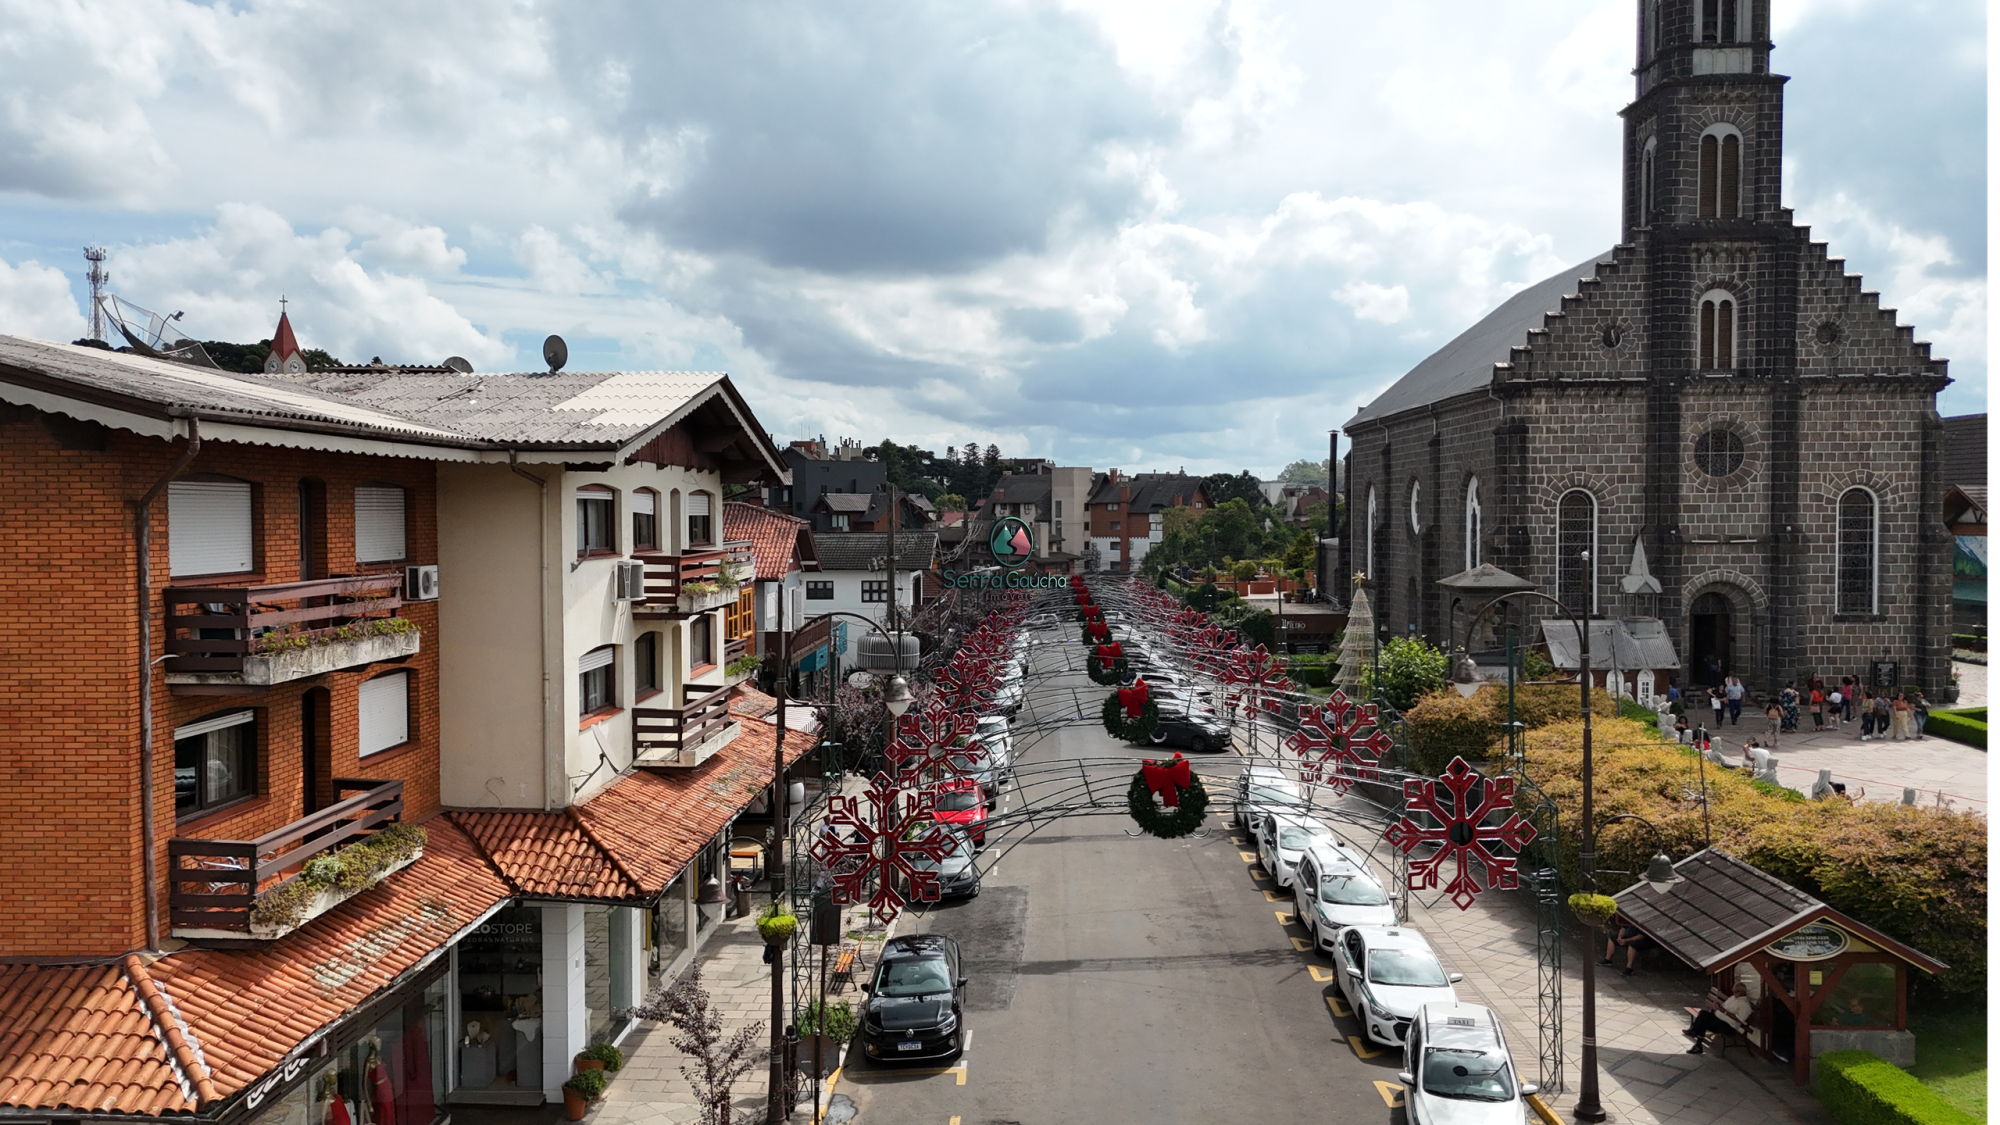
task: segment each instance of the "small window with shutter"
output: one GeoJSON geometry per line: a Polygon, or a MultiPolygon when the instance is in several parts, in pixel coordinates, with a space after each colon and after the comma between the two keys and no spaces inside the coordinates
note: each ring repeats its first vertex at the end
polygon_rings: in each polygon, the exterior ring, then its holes
{"type": "Polygon", "coordinates": [[[169,549],[170,572],[175,577],[243,573],[254,570],[253,501],[250,482],[222,480],[179,480],[170,483],[168,491],[169,549]]]}
{"type": "Polygon", "coordinates": [[[396,562],[406,558],[406,494],[403,487],[372,485],[356,487],[355,492],[355,556],[358,563],[396,562]]]}
{"type": "Polygon", "coordinates": [[[708,493],[696,491],[689,495],[687,507],[688,519],[688,543],[693,544],[707,545],[713,543],[711,505],[711,498],[708,493]]]}
{"type": "Polygon", "coordinates": [[[359,690],[359,753],[363,758],[410,742],[409,701],[410,672],[395,672],[364,681],[359,690]]]}
{"type": "Polygon", "coordinates": [[[615,647],[607,645],[592,650],[584,655],[579,662],[579,691],[581,712],[584,717],[616,708],[615,647]]]}
{"type": "Polygon", "coordinates": [[[629,498],[632,515],[632,548],[634,552],[658,550],[657,525],[657,495],[653,490],[642,488],[632,491],[629,498]]]}

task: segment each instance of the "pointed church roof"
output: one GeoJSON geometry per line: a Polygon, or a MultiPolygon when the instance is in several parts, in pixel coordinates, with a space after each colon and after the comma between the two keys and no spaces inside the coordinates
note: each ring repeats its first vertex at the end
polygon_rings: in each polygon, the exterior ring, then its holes
{"type": "Polygon", "coordinates": [[[287,312],[281,311],[281,316],[274,334],[269,356],[281,364],[286,360],[302,352],[289,321],[287,312]]]}

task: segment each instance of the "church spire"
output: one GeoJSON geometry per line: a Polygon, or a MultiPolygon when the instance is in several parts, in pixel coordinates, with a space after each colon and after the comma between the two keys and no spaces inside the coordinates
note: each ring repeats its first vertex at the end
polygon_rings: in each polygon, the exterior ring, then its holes
{"type": "Polygon", "coordinates": [[[306,372],[307,366],[284,307],[288,302],[281,296],[281,316],[273,336],[271,347],[264,364],[264,372],[272,374],[302,374],[306,372]]]}

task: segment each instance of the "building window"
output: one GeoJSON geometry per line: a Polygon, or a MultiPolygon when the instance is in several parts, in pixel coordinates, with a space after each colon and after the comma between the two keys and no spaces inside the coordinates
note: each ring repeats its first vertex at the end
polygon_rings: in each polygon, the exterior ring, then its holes
{"type": "Polygon", "coordinates": [[[170,572],[174,577],[251,572],[254,568],[253,495],[249,481],[215,480],[176,480],[168,487],[169,552],[170,572]]]}
{"type": "Polygon", "coordinates": [[[1118,509],[1118,504],[1115,502],[1105,504],[1106,511],[1116,512],[1118,509]]]}
{"type": "Polygon", "coordinates": [[[1657,0],[1652,0],[1646,6],[1642,32],[1641,55],[1642,59],[1649,59],[1657,52],[1659,40],[1660,6],[1657,0]]]}
{"type": "Polygon", "coordinates": [[[850,528],[849,516],[845,513],[833,513],[830,517],[831,530],[846,531],[850,528]]]}
{"type": "Polygon", "coordinates": [[[662,689],[660,653],[660,633],[650,631],[639,634],[634,641],[635,701],[662,689]]]}
{"type": "Polygon", "coordinates": [[[1639,207],[1638,224],[1650,226],[1656,205],[1655,184],[1655,159],[1657,148],[1657,139],[1648,139],[1642,153],[1639,176],[1639,207]]]}
{"type": "Polygon", "coordinates": [[[755,589],[753,585],[746,585],[735,604],[724,610],[724,635],[726,640],[748,640],[755,631],[755,589]]]}
{"type": "Polygon", "coordinates": [[[617,708],[615,654],[616,646],[607,645],[596,648],[585,654],[579,663],[579,693],[581,714],[585,717],[617,708]]]}
{"type": "Polygon", "coordinates": [[[1865,488],[1855,487],[1843,492],[1838,502],[1837,612],[1868,615],[1878,611],[1876,572],[1878,541],[1878,503],[1874,494],[1865,488]]]}
{"type": "Polygon", "coordinates": [[[886,603],[888,599],[889,584],[888,580],[863,580],[861,597],[862,603],[886,603]]]}
{"type": "Polygon", "coordinates": [[[1717,427],[1700,435],[1695,442],[1694,457],[1697,468],[1705,474],[1714,477],[1725,477],[1735,472],[1741,467],[1744,457],[1744,446],[1741,437],[1729,429],[1717,427]]]}
{"type": "Polygon", "coordinates": [[[688,541],[690,545],[710,545],[713,541],[713,518],[711,512],[711,497],[709,493],[697,491],[689,494],[688,501],[688,541]]]}
{"type": "Polygon", "coordinates": [[[1735,301],[1732,295],[1723,290],[1713,290],[1702,297],[1699,308],[1698,343],[1699,366],[1703,370],[1732,370],[1735,366],[1735,330],[1736,326],[1735,301]]]}
{"type": "Polygon", "coordinates": [[[355,489],[355,539],[356,561],[362,563],[394,562],[406,559],[406,494],[404,488],[393,486],[360,486],[355,489]]]}
{"type": "Polygon", "coordinates": [[[359,754],[363,757],[402,745],[410,741],[409,704],[410,673],[395,672],[364,681],[359,689],[359,754]]]}
{"type": "Polygon", "coordinates": [[[1412,479],[1409,491],[1409,522],[1412,533],[1421,534],[1423,527],[1421,512],[1421,481],[1412,479]]]}
{"type": "Polygon", "coordinates": [[[1699,153],[1697,218],[1737,219],[1740,211],[1741,137],[1732,127],[1725,125],[1713,126],[1701,139],[1699,153]]]}
{"type": "Polygon", "coordinates": [[[1121,531],[1121,521],[1110,521],[1109,526],[1110,531],[1115,533],[1121,531]]]}
{"type": "Polygon", "coordinates": [[[576,502],[577,518],[577,554],[579,558],[612,554],[616,553],[615,534],[615,493],[611,489],[601,486],[587,486],[578,491],[576,502]]]}
{"type": "Polygon", "coordinates": [[[1574,612],[1585,615],[1596,611],[1596,567],[1597,507],[1594,497],[1587,491],[1576,489],[1563,494],[1559,501],[1557,517],[1557,575],[1559,600],[1574,612]]]}
{"type": "Polygon", "coordinates": [[[1055,519],[1061,519],[1063,516],[1062,501],[1058,499],[1053,501],[1053,510],[1052,514],[1055,519]]]}
{"type": "Polygon", "coordinates": [[[1739,41],[1738,10],[1738,0],[1700,0],[1700,22],[1697,32],[1698,41],[1705,43],[1730,43],[1739,41]]]}
{"type": "Polygon", "coordinates": [[[634,552],[658,550],[657,526],[658,495],[653,489],[634,489],[630,495],[632,514],[632,548],[634,552]]]}
{"type": "Polygon", "coordinates": [[[691,619],[689,626],[690,667],[697,673],[714,665],[713,626],[714,614],[703,614],[691,619]]]}
{"type": "Polygon", "coordinates": [[[1474,477],[1468,482],[1466,490],[1464,521],[1465,544],[1464,555],[1464,569],[1469,570],[1480,566],[1481,504],[1478,479],[1474,477]]]}
{"type": "Polygon", "coordinates": [[[256,723],[254,710],[243,710],[200,721],[175,729],[175,806],[177,818],[198,814],[254,794],[256,786],[256,723]]]}
{"type": "Polygon", "coordinates": [[[832,600],[834,596],[834,582],[830,580],[809,580],[805,583],[806,599],[811,600],[832,600]]]}
{"type": "Polygon", "coordinates": [[[1371,484],[1367,493],[1366,516],[1365,577],[1372,582],[1376,576],[1375,532],[1378,521],[1377,497],[1375,488],[1371,484]]]}

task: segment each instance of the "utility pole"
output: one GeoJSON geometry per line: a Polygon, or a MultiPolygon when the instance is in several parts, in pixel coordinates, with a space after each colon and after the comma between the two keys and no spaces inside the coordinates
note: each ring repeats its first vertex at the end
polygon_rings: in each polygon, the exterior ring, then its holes
{"type": "Polygon", "coordinates": [[[84,249],[84,255],[90,266],[87,277],[90,287],[89,338],[105,341],[103,316],[101,301],[110,276],[103,266],[107,253],[103,247],[89,246],[84,249]]]}

